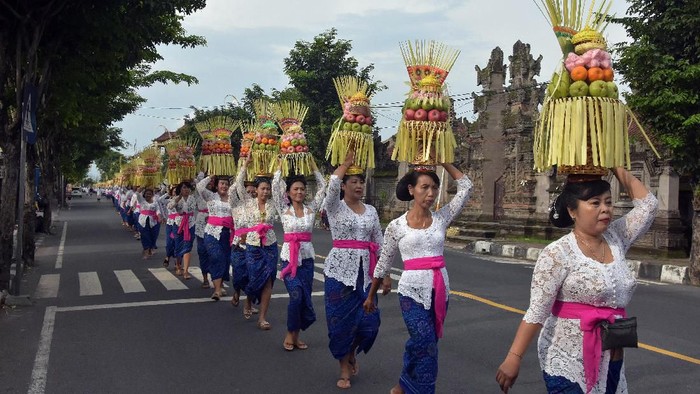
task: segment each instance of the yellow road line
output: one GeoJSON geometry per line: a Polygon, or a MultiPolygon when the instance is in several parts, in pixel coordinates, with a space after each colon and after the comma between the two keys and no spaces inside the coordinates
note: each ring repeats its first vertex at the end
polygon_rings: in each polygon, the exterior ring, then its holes
{"type": "MultiPolygon", "coordinates": [[[[639,348],[674,358],[694,364],[700,365],[700,359],[695,358],[685,355],[646,344],[640,342],[638,344],[639,348]]],[[[451,294],[474,300],[500,309],[519,314],[524,315],[525,311],[492,301],[469,293],[457,291],[450,291],[451,294]]]]}

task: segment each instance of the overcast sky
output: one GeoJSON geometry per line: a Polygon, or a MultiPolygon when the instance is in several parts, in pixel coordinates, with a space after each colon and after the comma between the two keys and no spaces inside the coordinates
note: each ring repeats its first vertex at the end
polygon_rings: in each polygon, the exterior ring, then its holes
{"type": "MultiPolygon", "coordinates": [[[[524,0],[357,0],[345,2],[322,0],[265,0],[251,1],[229,0],[208,0],[206,8],[185,18],[184,26],[188,33],[207,37],[207,46],[194,49],[182,49],[178,47],[160,47],[164,59],[153,68],[185,73],[198,77],[198,85],[156,85],[140,92],[148,101],[137,111],[115,125],[123,129],[123,138],[140,150],[166,129],[174,130],[183,124],[182,118],[190,112],[189,106],[201,108],[221,105],[232,100],[230,96],[241,97],[244,89],[256,82],[268,92],[273,88],[283,89],[289,85],[283,70],[283,61],[297,40],[311,41],[313,37],[333,27],[338,30],[338,38],[352,40],[352,54],[362,66],[374,63],[374,76],[389,87],[372,98],[372,104],[402,101],[407,90],[407,74],[399,49],[399,42],[418,39],[435,39],[462,51],[447,80],[451,94],[477,92],[475,65],[486,67],[492,49],[498,46],[502,48],[506,65],[514,43],[519,40],[530,44],[533,57],[543,56],[542,71],[537,81],[548,81],[562,55],[550,26],[532,1],[524,0]]],[[[384,139],[393,134],[400,117],[400,109],[381,110],[376,117],[384,139]]],[[[610,26],[606,32],[609,43],[624,41],[627,35],[619,26],[610,26]]],[[[472,118],[472,102],[462,102],[455,105],[457,115],[472,118]]],[[[615,0],[612,11],[619,16],[625,13],[628,4],[623,0],[615,0]]],[[[133,146],[124,153],[134,154],[133,146]]]]}

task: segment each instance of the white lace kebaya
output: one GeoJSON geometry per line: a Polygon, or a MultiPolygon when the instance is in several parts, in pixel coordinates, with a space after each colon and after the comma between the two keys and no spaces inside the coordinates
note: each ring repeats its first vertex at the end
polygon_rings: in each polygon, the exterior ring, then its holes
{"type": "MultiPolygon", "coordinates": [[[[582,388],[586,387],[583,363],[583,333],[578,319],[559,318],[552,315],[551,310],[555,301],[583,303],[600,307],[626,308],[636,287],[636,281],[625,260],[625,255],[632,243],[648,230],[655,218],[659,201],[649,192],[644,198],[633,200],[634,207],[629,213],[611,223],[603,235],[610,248],[614,260],[606,265],[584,255],[578,245],[574,234],[570,233],[544,248],[535,265],[531,285],[530,305],[523,319],[527,323],[543,325],[538,342],[538,355],[542,370],[551,376],[560,376],[577,383],[582,388]]],[[[597,382],[590,393],[605,393],[610,351],[603,351],[597,382]]],[[[616,393],[627,393],[627,384],[623,368],[616,393]]]]}
{"type": "Polygon", "coordinates": [[[195,190],[194,195],[197,205],[197,212],[195,216],[195,234],[197,237],[204,238],[208,215],[208,205],[206,201],[201,197],[200,191],[195,190]]]}
{"type": "MultiPolygon", "coordinates": [[[[365,210],[362,214],[355,213],[340,197],[342,179],[335,175],[331,175],[324,207],[326,211],[329,222],[333,240],[346,240],[369,241],[381,245],[383,241],[382,231],[376,210],[373,206],[364,204],[365,210]]],[[[355,288],[361,260],[364,277],[364,286],[365,290],[370,284],[369,267],[370,262],[368,249],[349,249],[332,248],[325,261],[324,272],[326,276],[337,280],[348,286],[355,288]]]]}
{"type": "Polygon", "coordinates": [[[140,214],[139,217],[138,222],[141,227],[146,227],[148,217],[152,218],[148,222],[149,227],[153,227],[158,224],[162,215],[158,202],[154,198],[150,203],[146,201],[144,197],[139,193],[137,192],[133,194],[140,206],[140,210],[146,212],[150,211],[154,212],[154,218],[146,214],[140,214]]]}
{"type": "MultiPolygon", "coordinates": [[[[241,198],[243,207],[240,212],[241,215],[234,219],[241,218],[246,227],[254,226],[261,223],[272,224],[277,221],[279,215],[272,199],[266,200],[264,214],[260,211],[257,198],[250,197],[245,191],[244,181],[247,171],[247,167],[242,167],[239,172],[235,185],[236,189],[236,194],[229,190],[229,196],[235,194],[241,198]]],[[[246,244],[253,246],[261,246],[261,240],[260,236],[257,232],[253,231],[246,234],[246,244]]],[[[265,234],[265,247],[277,242],[274,229],[270,228],[265,234]]],[[[236,230],[243,228],[236,223],[236,230]]],[[[237,203],[232,203],[232,207],[238,205],[237,203]]]]}
{"type": "MultiPolygon", "coordinates": [[[[384,278],[389,272],[397,250],[401,253],[402,261],[424,257],[443,256],[446,233],[447,228],[451,222],[461,211],[469,198],[473,182],[465,175],[457,181],[457,192],[450,202],[432,214],[432,223],[427,229],[415,229],[408,226],[406,213],[390,222],[385,232],[381,254],[374,273],[374,278],[384,278]]],[[[431,306],[434,274],[432,268],[423,270],[407,270],[402,272],[398,285],[398,293],[411,298],[422,305],[428,311],[431,306]]],[[[449,280],[446,268],[441,268],[446,288],[447,299],[449,297],[449,280]]]]}
{"type": "Polygon", "coordinates": [[[183,218],[182,214],[190,214],[192,219],[189,219],[190,226],[194,224],[194,216],[197,209],[197,204],[196,199],[193,195],[189,195],[186,201],[184,197],[179,199],[180,200],[176,203],[176,198],[171,198],[167,205],[168,212],[173,211],[177,214],[174,220],[174,225],[179,227],[181,225],[183,218]]]}
{"type": "MultiPolygon", "coordinates": [[[[211,177],[207,177],[198,182],[196,187],[202,198],[206,201],[209,212],[209,216],[222,217],[231,217],[231,199],[233,198],[238,199],[236,193],[229,193],[229,202],[223,202],[218,194],[206,189],[206,187],[209,183],[211,177]]],[[[207,222],[204,233],[210,235],[217,239],[220,238],[223,226],[213,225],[207,222]]]]}
{"type": "MultiPolygon", "coordinates": [[[[274,175],[272,183],[272,198],[279,213],[283,228],[285,233],[309,233],[313,232],[316,214],[320,207],[325,196],[326,183],[322,174],[318,171],[314,172],[317,187],[317,191],[313,201],[309,204],[304,204],[304,217],[297,217],[292,206],[285,203],[286,185],[284,180],[281,176],[279,169],[274,175]]],[[[315,258],[315,252],[311,242],[300,242],[300,247],[298,265],[301,265],[302,259],[315,258]]],[[[289,244],[284,241],[280,254],[281,261],[289,261],[289,244]]]]}

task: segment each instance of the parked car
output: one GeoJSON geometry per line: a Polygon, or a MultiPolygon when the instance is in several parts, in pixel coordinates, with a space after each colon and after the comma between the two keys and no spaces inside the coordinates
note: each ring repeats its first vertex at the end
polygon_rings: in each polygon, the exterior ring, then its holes
{"type": "Polygon", "coordinates": [[[81,189],[79,188],[72,188],[71,193],[71,197],[78,197],[82,198],[83,197],[83,193],[81,189]]]}

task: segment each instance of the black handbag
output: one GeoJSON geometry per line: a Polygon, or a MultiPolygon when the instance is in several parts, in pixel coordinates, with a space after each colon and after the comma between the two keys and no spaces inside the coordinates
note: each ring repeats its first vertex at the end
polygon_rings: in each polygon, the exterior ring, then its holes
{"type": "Polygon", "coordinates": [[[630,317],[628,318],[616,319],[612,324],[605,320],[599,323],[602,346],[603,351],[611,349],[629,347],[634,348],[638,348],[637,327],[636,317],[630,317]]]}

